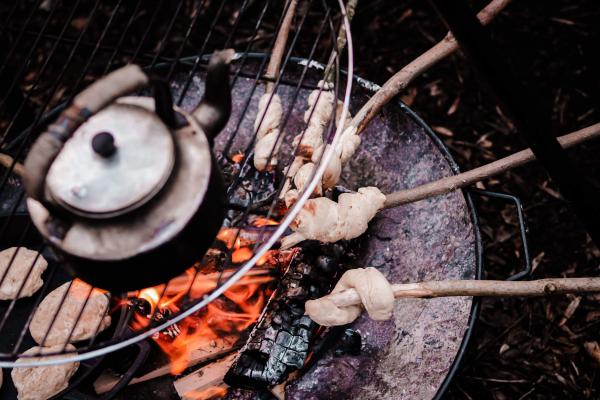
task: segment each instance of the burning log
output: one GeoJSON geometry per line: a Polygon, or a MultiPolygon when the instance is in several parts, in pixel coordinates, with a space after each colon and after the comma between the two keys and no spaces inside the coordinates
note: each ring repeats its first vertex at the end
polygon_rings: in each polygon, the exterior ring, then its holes
{"type": "Polygon", "coordinates": [[[305,243],[291,263],[268,303],[259,321],[252,331],[248,340],[226,375],[224,381],[233,387],[256,388],[263,388],[283,382],[290,373],[301,368],[305,363],[309,354],[309,349],[317,331],[318,325],[304,314],[304,303],[308,300],[317,298],[330,291],[341,270],[340,263],[344,248],[341,244],[323,245],[310,242],[305,243]]]}

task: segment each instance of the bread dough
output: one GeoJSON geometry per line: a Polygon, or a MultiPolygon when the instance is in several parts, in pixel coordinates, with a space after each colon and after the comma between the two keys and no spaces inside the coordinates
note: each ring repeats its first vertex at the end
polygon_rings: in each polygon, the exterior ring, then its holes
{"type": "Polygon", "coordinates": [[[106,314],[109,303],[108,295],[95,288],[90,295],[91,286],[79,280],[74,280],[70,288],[68,282],[49,293],[40,304],[36,310],[30,325],[30,334],[37,343],[41,344],[48,329],[51,329],[43,346],[51,346],[59,344],[64,344],[67,340],[71,343],[91,338],[96,331],[100,332],[108,327],[111,322],[111,317],[106,314]],[[88,296],[90,297],[81,316],[77,322],[79,315],[88,296]],[[61,307],[62,298],[67,290],[69,290],[64,302],[61,307]],[[60,305],[60,309],[54,323],[50,326],[60,305]],[[69,339],[69,333],[74,331],[69,339]]]}
{"type": "Polygon", "coordinates": [[[317,240],[324,242],[332,243],[342,240],[349,240],[360,236],[367,230],[369,222],[384,205],[386,198],[376,187],[364,187],[353,193],[344,193],[339,196],[337,203],[327,197],[321,197],[307,200],[303,207],[289,226],[295,232],[283,238],[281,242],[281,249],[289,249],[304,240],[317,240]]]}
{"type": "Polygon", "coordinates": [[[305,313],[314,321],[323,326],[335,326],[348,324],[360,316],[363,305],[370,317],[375,320],[386,320],[391,318],[394,305],[394,296],[392,287],[383,274],[373,267],[348,270],[344,273],[331,293],[337,293],[352,288],[357,291],[361,299],[362,305],[351,306],[340,308],[326,296],[319,299],[307,301],[305,305],[305,313]]]}
{"type": "Polygon", "coordinates": [[[36,251],[31,250],[24,247],[11,247],[0,252],[0,278],[8,271],[0,287],[0,300],[11,300],[17,298],[30,297],[43,286],[42,274],[46,269],[48,264],[44,257],[36,251]],[[8,268],[15,251],[18,251],[11,266],[8,268]],[[27,277],[27,280],[20,293],[18,293],[21,286],[27,277]]]}
{"type": "MultiPolygon", "coordinates": [[[[11,373],[13,382],[18,392],[18,400],[45,400],[55,395],[65,389],[68,385],[69,380],[76,372],[79,366],[79,362],[71,362],[67,363],[49,366],[14,368],[11,373]]],[[[23,353],[27,355],[32,354],[57,352],[62,350],[62,344],[50,347],[34,347],[23,353]]],[[[17,360],[16,364],[27,362],[34,360],[47,360],[68,357],[65,355],[61,356],[56,356],[40,357],[21,359],[17,360]]],[[[69,344],[65,349],[69,351],[74,351],[75,347],[69,344]]]]}

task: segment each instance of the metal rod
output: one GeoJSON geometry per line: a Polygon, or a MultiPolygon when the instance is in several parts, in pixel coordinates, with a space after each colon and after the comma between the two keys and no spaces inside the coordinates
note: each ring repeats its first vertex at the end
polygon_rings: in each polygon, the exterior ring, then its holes
{"type": "Polygon", "coordinates": [[[575,166],[552,133],[549,113],[541,108],[542,99],[531,90],[521,86],[520,80],[508,67],[504,61],[508,58],[493,42],[488,32],[475,17],[466,0],[430,0],[457,40],[459,44],[482,78],[494,92],[502,108],[512,121],[531,149],[560,189],[561,193],[570,204],[596,245],[600,246],[600,193],[588,181],[584,172],[575,166]]]}

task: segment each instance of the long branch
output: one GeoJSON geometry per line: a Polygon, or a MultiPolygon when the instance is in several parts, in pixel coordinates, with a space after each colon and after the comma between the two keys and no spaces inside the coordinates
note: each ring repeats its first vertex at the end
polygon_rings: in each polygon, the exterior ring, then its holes
{"type": "MultiPolygon", "coordinates": [[[[573,293],[585,293],[600,292],[600,278],[590,277],[586,278],[552,278],[529,281],[468,280],[431,281],[427,282],[400,284],[392,284],[395,299],[406,298],[426,298],[439,297],[462,296],[509,297],[526,297],[573,293]]],[[[357,291],[352,288],[324,297],[331,300],[339,307],[344,307],[361,304],[361,300],[357,291]]]]}
{"type": "MultiPolygon", "coordinates": [[[[392,208],[404,204],[447,193],[462,188],[504,172],[523,165],[535,159],[534,155],[530,149],[526,149],[501,159],[463,173],[451,176],[413,188],[387,194],[384,208],[392,208]]],[[[565,148],[569,148],[583,142],[600,136],[600,122],[593,125],[560,137],[558,139],[559,143],[565,148]]]]}
{"type": "MultiPolygon", "coordinates": [[[[389,79],[359,111],[352,120],[351,125],[357,127],[360,133],[364,128],[385,105],[401,91],[407,87],[414,79],[422,74],[435,64],[451,54],[458,49],[458,45],[452,34],[448,33],[445,38],[434,46],[411,62],[389,79]]],[[[477,17],[482,24],[486,25],[508,5],[511,0],[493,0],[477,14],[477,17]]]]}
{"type": "Polygon", "coordinates": [[[266,93],[271,93],[274,88],[274,82],[278,77],[281,63],[291,28],[293,19],[298,1],[299,0],[290,0],[287,10],[276,38],[266,71],[266,77],[272,80],[267,82],[266,89],[266,93]]]}

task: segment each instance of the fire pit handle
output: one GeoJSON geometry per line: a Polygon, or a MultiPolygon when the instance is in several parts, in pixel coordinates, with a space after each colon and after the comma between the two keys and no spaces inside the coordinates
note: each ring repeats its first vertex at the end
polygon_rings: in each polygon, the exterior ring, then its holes
{"type": "MultiPolygon", "coordinates": [[[[137,353],[133,361],[125,373],[121,376],[119,380],[111,389],[104,393],[96,395],[94,394],[84,393],[77,389],[72,390],[60,397],[67,400],[108,400],[114,398],[119,392],[125,388],[134,377],[134,376],[139,370],[144,362],[145,362],[150,351],[150,344],[146,341],[140,341],[131,347],[137,347],[137,353]]],[[[89,385],[93,387],[93,381],[89,385]]]]}
{"type": "Polygon", "coordinates": [[[532,272],[532,266],[527,237],[527,229],[521,200],[516,196],[509,194],[491,191],[470,188],[468,192],[481,197],[486,197],[500,200],[509,203],[514,203],[516,209],[521,240],[523,248],[523,260],[524,268],[523,270],[512,275],[505,280],[510,281],[514,281],[529,278],[532,272]]]}

